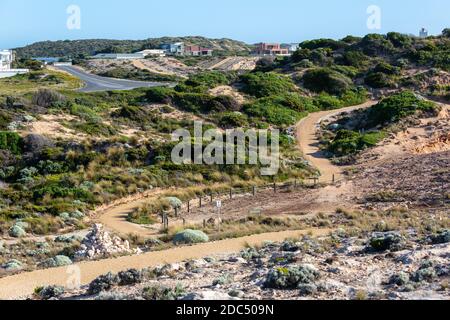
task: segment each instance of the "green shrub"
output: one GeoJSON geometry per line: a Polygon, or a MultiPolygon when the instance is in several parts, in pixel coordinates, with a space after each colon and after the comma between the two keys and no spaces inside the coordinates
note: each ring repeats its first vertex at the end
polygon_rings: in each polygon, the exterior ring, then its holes
{"type": "Polygon", "coordinates": [[[387,232],[385,233],[376,233],[370,238],[369,243],[371,248],[376,251],[384,251],[389,250],[394,251],[398,251],[402,249],[404,240],[402,236],[396,233],[392,232],[387,232]]]}
{"type": "Polygon", "coordinates": [[[143,289],[142,296],[145,300],[156,301],[165,301],[176,300],[185,295],[186,294],[185,290],[181,285],[177,285],[174,289],[158,285],[154,285],[156,286],[147,287],[143,289]]]}
{"type": "Polygon", "coordinates": [[[374,127],[386,123],[393,123],[414,114],[419,111],[424,112],[434,112],[436,107],[434,103],[425,100],[417,96],[413,93],[409,91],[402,91],[404,92],[397,93],[383,100],[368,110],[368,125],[374,127]]]}
{"type": "Polygon", "coordinates": [[[20,238],[26,236],[26,232],[25,231],[22,227],[18,225],[13,225],[9,230],[9,235],[12,237],[16,238],[20,238]]]}
{"type": "Polygon", "coordinates": [[[178,232],[173,238],[173,243],[177,245],[178,244],[192,244],[197,243],[208,242],[209,238],[206,234],[199,230],[194,230],[189,229],[178,232]]]}
{"type": "Polygon", "coordinates": [[[312,284],[320,277],[320,273],[316,269],[311,266],[307,265],[300,265],[302,266],[280,267],[270,270],[266,278],[265,287],[269,288],[280,289],[293,289],[297,288],[301,284],[312,284]]]}
{"type": "Polygon", "coordinates": [[[12,152],[14,154],[20,154],[22,151],[23,145],[23,141],[21,137],[16,133],[14,132],[0,131],[0,149],[3,150],[8,150],[12,152]]]}
{"type": "Polygon", "coordinates": [[[302,78],[304,86],[308,89],[315,92],[326,92],[332,94],[340,94],[352,88],[353,86],[352,80],[346,76],[338,72],[328,68],[318,68],[316,69],[308,70],[303,76],[302,78]]]}
{"type": "Polygon", "coordinates": [[[53,298],[57,298],[63,295],[65,291],[64,287],[60,286],[46,286],[44,287],[40,287],[35,289],[34,293],[41,299],[44,300],[48,300],[53,298]]]}
{"type": "Polygon", "coordinates": [[[354,131],[348,130],[339,130],[336,135],[332,142],[328,146],[327,150],[337,156],[344,156],[354,154],[361,150],[372,147],[379,143],[385,136],[385,132],[371,132],[363,134],[354,131]]]}
{"type": "Polygon", "coordinates": [[[296,92],[297,89],[294,83],[286,76],[271,72],[265,73],[259,72],[251,73],[241,76],[241,80],[244,85],[243,90],[246,93],[252,95],[256,97],[264,97],[277,95],[281,95],[285,94],[289,92],[296,92]]]}
{"type": "Polygon", "coordinates": [[[11,272],[16,271],[23,269],[23,265],[19,260],[13,259],[11,260],[10,260],[1,266],[1,267],[7,271],[11,272]]]}
{"type": "Polygon", "coordinates": [[[72,261],[66,256],[59,255],[52,258],[50,258],[44,261],[39,265],[42,267],[47,268],[51,268],[64,266],[71,265],[72,263],[72,261]]]}
{"type": "Polygon", "coordinates": [[[220,114],[217,122],[220,127],[225,128],[233,128],[244,127],[248,126],[248,121],[247,116],[239,112],[225,112],[227,113],[220,114]]]}
{"type": "Polygon", "coordinates": [[[118,285],[119,281],[119,277],[110,272],[108,273],[100,276],[93,280],[89,285],[88,290],[88,294],[93,295],[98,294],[98,293],[112,289],[115,285],[118,285]]]}
{"type": "Polygon", "coordinates": [[[170,204],[170,206],[174,209],[181,209],[182,205],[182,201],[179,199],[175,197],[168,197],[164,199],[170,204]]]}

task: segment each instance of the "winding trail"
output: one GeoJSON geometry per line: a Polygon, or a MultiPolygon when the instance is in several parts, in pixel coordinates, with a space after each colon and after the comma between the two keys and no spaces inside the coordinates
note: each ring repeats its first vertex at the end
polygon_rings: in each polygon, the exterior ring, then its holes
{"type": "Polygon", "coordinates": [[[340,109],[323,111],[311,114],[299,122],[296,127],[296,134],[299,147],[304,156],[304,158],[320,171],[321,175],[320,180],[327,183],[333,181],[333,174],[337,180],[342,176],[343,167],[335,166],[324,154],[319,148],[319,141],[316,135],[321,122],[328,118],[333,117],[342,113],[370,107],[376,104],[378,101],[369,101],[360,105],[348,107],[340,109]]]}
{"type": "Polygon", "coordinates": [[[66,267],[41,270],[20,274],[0,279],[0,299],[16,299],[23,298],[33,293],[34,289],[39,286],[54,285],[67,286],[77,282],[82,285],[86,285],[100,275],[110,272],[116,273],[130,268],[141,269],[148,267],[152,267],[167,263],[175,263],[193,259],[199,259],[206,256],[237,253],[248,245],[256,246],[268,241],[280,242],[288,238],[299,237],[303,235],[322,236],[329,233],[330,229],[310,229],[298,231],[289,231],[260,234],[234,239],[228,239],[215,242],[204,243],[190,246],[179,247],[171,249],[146,253],[141,255],[127,256],[113,259],[85,262],[66,267]],[[79,277],[79,281],[73,282],[79,277]]]}
{"type": "MultiPolygon", "coordinates": [[[[36,287],[48,285],[57,285],[68,286],[78,273],[81,285],[85,285],[100,275],[109,272],[117,272],[132,268],[140,269],[168,263],[174,263],[192,259],[198,259],[208,255],[228,254],[238,252],[247,245],[259,245],[266,241],[282,241],[286,239],[308,234],[315,236],[321,236],[329,233],[330,229],[308,229],[297,231],[288,231],[260,234],[244,237],[175,248],[166,250],[146,253],[141,255],[127,256],[118,258],[95,261],[83,262],[72,266],[41,270],[24,273],[0,279],[0,299],[17,299],[31,294],[36,287]]],[[[298,144],[306,159],[320,170],[323,181],[331,181],[333,174],[338,176],[342,174],[342,168],[333,165],[321,152],[318,147],[318,141],[316,135],[318,124],[325,119],[341,113],[369,107],[375,104],[374,100],[361,105],[335,110],[319,112],[312,114],[297,124],[297,132],[298,144]]],[[[138,207],[150,198],[157,196],[165,190],[155,189],[140,195],[123,199],[110,205],[96,210],[97,220],[109,228],[123,235],[131,233],[147,236],[154,235],[155,231],[128,222],[124,219],[130,211],[138,207]]]]}

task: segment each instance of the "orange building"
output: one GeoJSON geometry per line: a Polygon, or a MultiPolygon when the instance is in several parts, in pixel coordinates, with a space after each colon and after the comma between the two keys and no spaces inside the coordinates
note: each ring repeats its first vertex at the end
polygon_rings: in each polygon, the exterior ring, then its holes
{"type": "Polygon", "coordinates": [[[258,43],[260,44],[256,44],[256,49],[255,47],[254,53],[257,55],[268,55],[272,56],[279,55],[289,55],[289,50],[287,49],[281,48],[281,45],[276,43],[258,43]]]}

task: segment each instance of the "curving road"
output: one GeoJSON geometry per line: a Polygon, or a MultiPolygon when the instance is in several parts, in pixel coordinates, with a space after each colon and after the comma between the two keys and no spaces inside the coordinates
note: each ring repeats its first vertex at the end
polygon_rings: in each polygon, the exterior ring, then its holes
{"type": "Polygon", "coordinates": [[[359,109],[367,108],[376,104],[378,101],[369,101],[363,104],[335,110],[330,110],[313,113],[299,122],[296,129],[297,133],[297,139],[299,147],[304,156],[304,158],[320,171],[321,175],[320,178],[321,182],[330,183],[332,182],[334,176],[336,180],[340,178],[344,168],[332,164],[330,160],[326,157],[319,147],[319,141],[316,135],[321,122],[327,118],[332,117],[345,112],[350,112],[359,109]]]}
{"type": "Polygon", "coordinates": [[[66,72],[78,78],[84,82],[85,86],[78,91],[83,92],[96,92],[100,91],[121,90],[130,90],[138,88],[147,87],[152,87],[172,85],[167,83],[153,82],[138,81],[123,79],[117,79],[113,78],[103,77],[96,75],[91,74],[84,71],[80,68],[73,66],[57,66],[56,69],[66,72]]]}

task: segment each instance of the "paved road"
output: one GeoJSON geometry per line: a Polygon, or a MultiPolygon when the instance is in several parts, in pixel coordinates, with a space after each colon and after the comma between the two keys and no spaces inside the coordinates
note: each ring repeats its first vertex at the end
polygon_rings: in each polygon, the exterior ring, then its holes
{"type": "Polygon", "coordinates": [[[144,87],[153,87],[160,86],[169,85],[171,84],[156,82],[152,82],[136,81],[123,79],[119,79],[103,77],[87,73],[79,68],[72,66],[61,66],[56,68],[58,69],[67,72],[80,79],[85,83],[85,86],[78,91],[83,92],[95,92],[99,91],[120,90],[129,90],[144,87]]]}

